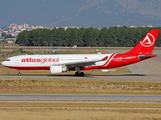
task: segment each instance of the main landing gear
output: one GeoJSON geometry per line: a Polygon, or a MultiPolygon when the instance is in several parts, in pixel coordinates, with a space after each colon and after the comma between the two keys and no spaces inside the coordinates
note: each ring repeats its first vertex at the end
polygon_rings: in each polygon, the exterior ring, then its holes
{"type": "Polygon", "coordinates": [[[18,71],[18,75],[21,76],[21,74],[20,70],[16,70],[18,71]]]}
{"type": "Polygon", "coordinates": [[[84,72],[80,72],[80,68],[79,67],[75,67],[75,70],[78,72],[75,72],[75,76],[84,76],[84,72]]]}
{"type": "Polygon", "coordinates": [[[84,76],[84,72],[79,72],[81,73],[75,72],[75,76],[84,76]]]}

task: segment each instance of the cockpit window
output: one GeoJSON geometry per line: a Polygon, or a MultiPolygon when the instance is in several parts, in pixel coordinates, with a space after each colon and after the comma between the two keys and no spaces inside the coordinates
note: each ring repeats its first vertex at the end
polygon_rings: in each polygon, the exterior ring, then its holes
{"type": "Polygon", "coordinates": [[[10,61],[10,59],[6,59],[6,61],[10,61]]]}

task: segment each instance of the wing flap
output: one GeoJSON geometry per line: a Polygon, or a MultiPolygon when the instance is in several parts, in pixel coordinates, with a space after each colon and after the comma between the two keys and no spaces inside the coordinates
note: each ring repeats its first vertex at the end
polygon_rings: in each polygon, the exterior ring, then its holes
{"type": "Polygon", "coordinates": [[[65,65],[70,66],[84,66],[96,64],[94,63],[99,61],[101,60],[84,60],[86,61],[81,61],[73,62],[65,63],[65,65]]]}

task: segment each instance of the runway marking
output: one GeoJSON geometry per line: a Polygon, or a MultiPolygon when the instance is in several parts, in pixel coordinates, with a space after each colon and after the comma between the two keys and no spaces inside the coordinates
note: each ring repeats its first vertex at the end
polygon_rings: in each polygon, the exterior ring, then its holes
{"type": "Polygon", "coordinates": [[[146,61],[148,62],[160,68],[161,68],[161,66],[158,65],[154,63],[147,60],[146,61]]]}

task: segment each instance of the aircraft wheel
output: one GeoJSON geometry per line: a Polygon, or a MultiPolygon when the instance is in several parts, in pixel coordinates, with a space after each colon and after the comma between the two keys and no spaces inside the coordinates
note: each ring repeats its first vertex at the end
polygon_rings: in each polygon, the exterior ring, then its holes
{"type": "Polygon", "coordinates": [[[75,76],[84,76],[84,72],[81,72],[80,74],[77,72],[75,72],[75,76]]]}
{"type": "Polygon", "coordinates": [[[18,73],[19,76],[21,76],[21,73],[18,73]]]}
{"type": "Polygon", "coordinates": [[[75,76],[79,76],[79,73],[77,72],[75,72],[75,76]]]}
{"type": "Polygon", "coordinates": [[[84,72],[82,72],[81,71],[80,76],[84,76],[84,72]]]}

